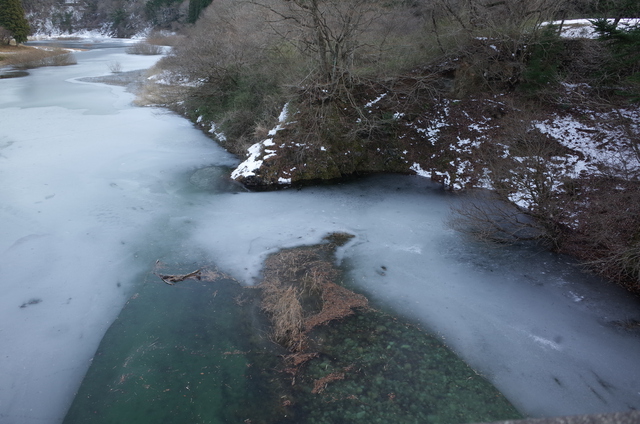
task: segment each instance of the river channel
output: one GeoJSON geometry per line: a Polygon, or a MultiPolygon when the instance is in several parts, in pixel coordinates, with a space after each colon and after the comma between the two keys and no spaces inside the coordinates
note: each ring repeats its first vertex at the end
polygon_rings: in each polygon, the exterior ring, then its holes
{"type": "MultiPolygon", "coordinates": [[[[159,58],[129,55],[118,41],[85,40],[77,44],[87,50],[75,52],[78,65],[32,69],[27,76],[0,80],[0,422],[8,424],[61,423],[70,407],[105,333],[120,318],[141,323],[161,305],[163,317],[194,351],[202,348],[190,331],[205,324],[186,321],[184,312],[205,310],[213,304],[202,299],[213,296],[231,301],[239,288],[169,287],[154,274],[162,264],[164,273],[180,273],[207,266],[246,286],[258,284],[265,257],[282,249],[318,243],[328,234],[341,231],[355,236],[335,253],[347,286],[367,296],[378,309],[427,332],[463,360],[478,375],[491,382],[522,415],[535,417],[624,411],[640,408],[640,333],[630,324],[640,322],[640,302],[620,289],[586,273],[570,259],[530,246],[491,246],[471,240],[449,228],[451,206],[466,201],[466,195],[447,193],[438,185],[418,176],[377,175],[337,184],[255,193],[230,182],[228,176],[239,160],[214,143],[188,121],[162,108],[132,106],[134,96],[122,87],[87,82],[84,78],[110,74],[110,64],[117,62],[124,72],[150,67],[159,58]],[[149,309],[130,309],[138,297],[145,297],[149,309]]],[[[248,348],[233,330],[211,328],[199,332],[231,353],[248,348]]],[[[249,363],[223,358],[231,369],[249,367],[249,363]]],[[[386,346],[409,346],[412,340],[396,340],[386,346]]],[[[359,412],[343,422],[358,422],[359,412]]],[[[389,390],[388,401],[401,401],[389,390]]],[[[444,422],[433,412],[432,422],[444,422]]],[[[388,328],[378,322],[373,328],[388,328]]]]}

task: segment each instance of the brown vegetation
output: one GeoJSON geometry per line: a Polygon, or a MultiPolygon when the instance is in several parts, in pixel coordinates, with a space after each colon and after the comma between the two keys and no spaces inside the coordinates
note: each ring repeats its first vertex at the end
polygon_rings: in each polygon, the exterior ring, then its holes
{"type": "Polygon", "coordinates": [[[265,261],[264,280],[259,286],[262,291],[262,308],[270,317],[273,329],[272,336],[275,341],[288,349],[292,354],[288,360],[291,369],[295,369],[316,355],[303,352],[307,349],[309,333],[315,328],[333,321],[342,319],[354,313],[354,310],[368,308],[368,303],[366,298],[334,283],[339,274],[331,262],[333,251],[340,241],[341,237],[333,237],[332,241],[320,245],[284,250],[271,256],[265,261]]]}
{"type": "Polygon", "coordinates": [[[587,267],[620,284],[636,294],[640,294],[640,182],[612,178],[602,177],[576,182],[575,189],[582,192],[578,200],[567,205],[567,213],[574,214],[577,225],[565,238],[562,251],[577,257],[584,262],[587,267]]]}
{"type": "Polygon", "coordinates": [[[46,66],[63,66],[72,65],[77,63],[73,54],[70,50],[56,48],[54,49],[44,49],[22,46],[24,45],[12,46],[5,46],[0,46],[0,67],[11,66],[20,69],[28,69],[46,66]]]}
{"type": "Polygon", "coordinates": [[[167,31],[154,30],[149,33],[145,39],[146,42],[153,45],[162,46],[174,46],[184,39],[184,36],[176,33],[166,32],[167,31]]]}
{"type": "Polygon", "coordinates": [[[345,372],[351,370],[351,367],[347,367],[341,372],[333,372],[321,378],[314,381],[314,386],[311,392],[313,394],[318,394],[323,392],[326,388],[328,384],[335,381],[342,380],[345,378],[345,372]]]}
{"type": "Polygon", "coordinates": [[[162,46],[148,42],[138,42],[131,46],[126,49],[127,54],[144,55],[158,55],[162,54],[164,50],[162,46]]]}
{"type": "Polygon", "coordinates": [[[508,110],[499,133],[491,132],[491,143],[485,143],[474,151],[474,160],[482,165],[487,179],[495,190],[466,194],[467,200],[462,206],[454,208],[453,227],[482,239],[504,243],[528,240],[540,240],[555,251],[572,255],[578,259],[588,268],[636,293],[640,293],[640,188],[638,171],[639,157],[635,154],[638,137],[626,121],[617,119],[610,103],[588,104],[589,97],[573,93],[563,99],[579,102],[580,108],[589,108],[595,112],[590,119],[584,118],[579,108],[577,112],[583,126],[580,132],[591,133],[598,140],[599,160],[589,164],[598,168],[596,172],[577,174],[570,171],[563,160],[568,155],[575,157],[579,154],[533,127],[532,122],[539,122],[552,113],[561,113],[565,116],[576,116],[548,105],[540,110],[527,112],[522,105],[513,110],[508,110]]]}

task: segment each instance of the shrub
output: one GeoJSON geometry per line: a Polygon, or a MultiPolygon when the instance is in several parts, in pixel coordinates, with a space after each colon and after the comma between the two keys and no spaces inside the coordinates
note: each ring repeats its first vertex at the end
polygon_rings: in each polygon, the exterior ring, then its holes
{"type": "Polygon", "coordinates": [[[110,61],[107,66],[112,73],[118,73],[122,72],[122,67],[120,62],[116,61],[110,61]]]}
{"type": "Polygon", "coordinates": [[[152,30],[146,38],[146,42],[153,45],[162,46],[174,46],[179,43],[183,36],[168,31],[152,30]]]}
{"type": "Polygon", "coordinates": [[[150,44],[146,42],[139,42],[131,46],[126,49],[126,53],[130,54],[143,55],[158,55],[162,54],[164,50],[162,46],[153,44],[150,44]]]}
{"type": "Polygon", "coordinates": [[[480,153],[478,158],[487,170],[487,176],[490,180],[494,191],[489,195],[479,197],[454,210],[457,216],[453,221],[454,227],[473,234],[482,239],[503,242],[510,242],[536,240],[548,245],[554,250],[558,250],[564,241],[566,227],[561,223],[567,220],[567,206],[571,199],[564,195],[566,182],[561,169],[554,164],[553,158],[562,154],[564,147],[532,127],[533,112],[525,112],[519,116],[504,118],[503,125],[505,131],[487,151],[480,153]]]}
{"type": "Polygon", "coordinates": [[[7,62],[18,69],[29,69],[47,66],[62,66],[73,65],[77,63],[75,56],[71,53],[64,49],[54,49],[50,50],[36,49],[27,49],[11,55],[11,56],[7,62]]]}
{"type": "Polygon", "coordinates": [[[74,65],[78,63],[73,53],[62,53],[64,54],[59,54],[51,56],[47,59],[47,63],[46,66],[65,66],[74,65]]]}
{"type": "Polygon", "coordinates": [[[604,82],[612,84],[622,84],[632,89],[630,90],[619,90],[617,93],[628,96],[634,101],[640,101],[640,24],[627,26],[623,26],[616,20],[612,21],[605,19],[597,19],[592,22],[600,40],[607,45],[611,53],[609,60],[603,65],[604,77],[604,82]]]}

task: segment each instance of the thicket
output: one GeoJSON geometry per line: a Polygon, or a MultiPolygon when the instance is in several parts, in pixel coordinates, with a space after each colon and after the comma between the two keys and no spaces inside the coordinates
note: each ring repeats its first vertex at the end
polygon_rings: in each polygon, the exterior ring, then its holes
{"type": "Polygon", "coordinates": [[[270,125],[284,103],[291,102],[293,109],[299,109],[297,136],[311,142],[327,138],[336,142],[364,142],[374,134],[388,132],[392,119],[372,119],[355,100],[381,81],[399,79],[429,64],[460,60],[455,96],[463,96],[475,91],[516,86],[521,80],[529,57],[525,47],[546,43],[540,36],[543,22],[553,17],[558,10],[558,2],[549,0],[501,2],[487,4],[478,0],[438,0],[430,3],[399,0],[389,2],[362,0],[253,0],[246,2],[219,0],[211,4],[202,14],[182,44],[176,46],[172,54],[161,63],[160,67],[182,76],[194,85],[182,105],[193,118],[207,119],[223,129],[232,150],[240,152],[260,129],[270,125]],[[354,132],[347,128],[355,120],[361,124],[354,132]],[[501,54],[497,55],[487,44],[496,44],[501,54]]]}
{"type": "Polygon", "coordinates": [[[640,101],[640,23],[624,26],[617,20],[609,20],[602,18],[593,21],[594,29],[598,32],[600,41],[605,43],[610,53],[602,69],[602,78],[604,83],[621,85],[625,88],[618,89],[616,93],[628,96],[634,101],[640,101]]]}

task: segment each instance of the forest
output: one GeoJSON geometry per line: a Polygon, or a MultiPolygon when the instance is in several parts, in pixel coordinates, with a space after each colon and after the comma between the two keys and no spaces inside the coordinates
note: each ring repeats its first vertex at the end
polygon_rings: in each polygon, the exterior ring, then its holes
{"type": "Polygon", "coordinates": [[[29,21],[33,33],[45,35],[60,35],[76,33],[82,31],[97,31],[120,38],[128,38],[147,31],[151,28],[170,30],[178,30],[196,22],[201,12],[210,4],[212,0],[52,0],[22,0],[22,5],[29,21]]]}

